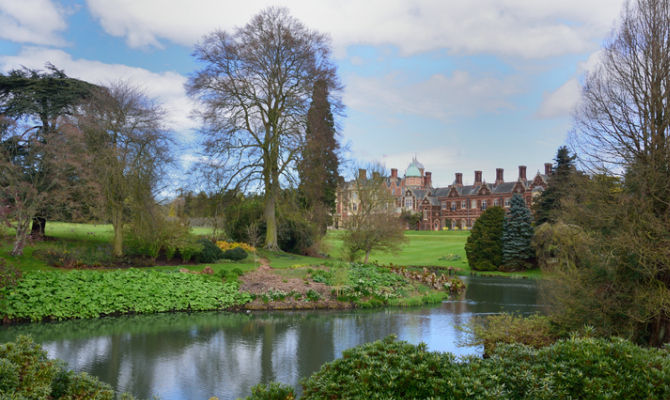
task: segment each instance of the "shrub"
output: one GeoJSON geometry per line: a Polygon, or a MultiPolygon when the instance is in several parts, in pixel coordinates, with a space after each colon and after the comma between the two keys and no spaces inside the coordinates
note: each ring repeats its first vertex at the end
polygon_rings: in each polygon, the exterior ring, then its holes
{"type": "Polygon", "coordinates": [[[472,339],[467,342],[468,345],[483,345],[485,357],[492,354],[498,344],[505,344],[520,343],[535,348],[540,348],[548,345],[558,340],[558,336],[552,328],[551,323],[548,317],[537,314],[526,317],[509,314],[501,314],[472,318],[464,330],[471,334],[472,339]]]}
{"type": "Polygon", "coordinates": [[[216,244],[222,251],[224,251],[232,249],[239,247],[243,249],[248,252],[253,252],[257,250],[252,246],[246,243],[240,242],[217,241],[216,244]]]}
{"type": "Polygon", "coordinates": [[[39,345],[34,343],[29,337],[19,336],[15,342],[11,342],[0,345],[0,393],[3,399],[81,399],[110,400],[114,399],[114,393],[110,386],[85,373],[77,373],[65,369],[62,362],[48,359],[47,354],[39,345]]]}
{"type": "Polygon", "coordinates": [[[245,398],[247,400],[294,400],[296,397],[293,387],[279,383],[273,382],[268,385],[262,384],[257,385],[251,388],[252,395],[245,398]]]}
{"type": "Polygon", "coordinates": [[[502,247],[503,225],[505,211],[500,207],[490,207],[477,219],[466,242],[465,249],[469,265],[474,269],[488,271],[497,269],[502,263],[502,247]]]}
{"type": "Polygon", "coordinates": [[[450,353],[427,352],[425,344],[413,345],[389,337],[383,340],[363,345],[344,351],[341,358],[323,365],[320,370],[302,382],[304,399],[347,398],[386,399],[390,398],[499,399],[594,399],[670,399],[670,358],[667,351],[640,347],[622,339],[572,339],[559,341],[550,346],[537,349],[519,344],[506,344],[498,346],[489,358],[470,357],[460,362],[450,353]]]}
{"type": "Polygon", "coordinates": [[[239,247],[223,252],[223,258],[235,261],[244,260],[247,256],[247,254],[242,248],[239,247]]]}
{"type": "Polygon", "coordinates": [[[314,243],[318,235],[316,227],[305,219],[300,215],[293,215],[289,216],[285,215],[279,219],[278,223],[277,238],[279,247],[284,251],[297,254],[304,254],[314,243]]]}
{"type": "Polygon", "coordinates": [[[196,241],[203,247],[201,251],[195,254],[195,260],[200,263],[211,263],[217,260],[224,258],[224,252],[215,244],[210,240],[205,238],[201,238],[196,241]]]}

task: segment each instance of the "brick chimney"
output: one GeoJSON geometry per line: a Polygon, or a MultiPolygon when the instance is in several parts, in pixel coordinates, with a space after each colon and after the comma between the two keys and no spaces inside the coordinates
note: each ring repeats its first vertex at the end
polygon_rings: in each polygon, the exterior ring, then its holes
{"type": "Polygon", "coordinates": [[[522,181],[526,181],[526,166],[520,166],[518,167],[519,171],[519,177],[518,179],[522,181]]]}
{"type": "Polygon", "coordinates": [[[398,176],[398,170],[396,168],[392,168],[391,171],[391,178],[397,178],[398,176]]]}
{"type": "Polygon", "coordinates": [[[372,175],[374,180],[378,180],[380,177],[380,173],[375,171],[372,175]]]}
{"type": "Polygon", "coordinates": [[[503,175],[504,169],[502,168],[497,168],[496,171],[496,179],[495,184],[498,185],[503,183],[504,181],[503,175]]]}
{"type": "Polygon", "coordinates": [[[424,176],[424,168],[420,168],[419,171],[420,171],[420,175],[423,176],[424,176]]]}
{"type": "Polygon", "coordinates": [[[430,172],[425,172],[424,183],[425,186],[428,187],[432,187],[432,173],[430,172]]]}
{"type": "Polygon", "coordinates": [[[545,170],[545,175],[551,175],[552,173],[552,164],[550,163],[546,163],[544,164],[545,170]]]}
{"type": "Polygon", "coordinates": [[[367,176],[366,175],[366,169],[359,169],[358,172],[358,178],[361,180],[365,180],[367,176]]]}
{"type": "Polygon", "coordinates": [[[482,183],[482,171],[474,171],[475,175],[474,181],[474,185],[481,185],[482,183]]]}
{"type": "Polygon", "coordinates": [[[463,174],[458,172],[456,173],[455,174],[455,181],[454,185],[461,187],[463,184],[462,175],[463,174]]]}

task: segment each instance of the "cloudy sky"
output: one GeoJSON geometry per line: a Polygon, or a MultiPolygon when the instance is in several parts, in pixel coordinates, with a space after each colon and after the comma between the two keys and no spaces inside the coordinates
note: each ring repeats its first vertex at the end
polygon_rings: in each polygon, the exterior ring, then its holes
{"type": "Polygon", "coordinates": [[[349,158],[365,161],[381,161],[388,168],[397,167],[402,173],[415,154],[433,175],[434,185],[450,185],[454,172],[463,172],[466,183],[472,182],[474,169],[483,169],[486,181],[495,180],[495,167],[504,167],[506,180],[516,179],[517,166],[525,163],[531,176],[554,157],[557,147],[565,143],[571,125],[570,110],[579,99],[580,83],[585,72],[597,62],[599,49],[612,31],[624,0],[336,0],[273,1],[179,0],[0,0],[0,72],[23,66],[40,69],[49,61],[72,77],[103,84],[122,79],[136,83],[162,102],[169,113],[169,125],[184,144],[197,140],[197,123],[188,117],[193,104],[185,94],[183,83],[197,67],[191,54],[194,45],[205,34],[216,29],[231,30],[246,23],[257,12],[268,5],[282,5],[310,28],[329,34],[344,89],[345,116],[341,120],[341,141],[350,148],[349,158]]]}

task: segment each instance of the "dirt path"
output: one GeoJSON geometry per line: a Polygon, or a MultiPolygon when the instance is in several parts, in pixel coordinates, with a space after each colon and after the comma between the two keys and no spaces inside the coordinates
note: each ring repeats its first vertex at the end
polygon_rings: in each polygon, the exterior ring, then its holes
{"type": "Polygon", "coordinates": [[[239,278],[242,283],[240,289],[257,296],[255,300],[246,304],[243,308],[254,310],[279,310],[302,309],[342,309],[351,308],[351,304],[338,301],[331,296],[332,288],[322,283],[315,282],[310,279],[303,279],[283,277],[273,272],[274,270],[267,259],[260,258],[260,265],[256,270],[246,273],[239,278]],[[283,299],[268,299],[267,293],[272,292],[282,292],[288,295],[283,299]],[[318,293],[321,298],[316,301],[307,300],[306,293],[311,290],[318,293]],[[265,302],[262,295],[266,295],[265,302]]]}

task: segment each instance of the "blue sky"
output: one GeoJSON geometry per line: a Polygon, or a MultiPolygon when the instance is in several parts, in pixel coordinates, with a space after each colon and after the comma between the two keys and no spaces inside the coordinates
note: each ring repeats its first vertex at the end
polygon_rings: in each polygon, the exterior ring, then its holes
{"type": "MultiPolygon", "coordinates": [[[[475,169],[483,170],[485,180],[494,181],[496,167],[504,168],[506,181],[516,179],[517,165],[527,165],[531,177],[554,157],[557,147],[565,143],[571,124],[570,112],[579,100],[579,84],[585,73],[597,64],[599,50],[611,31],[621,10],[623,0],[430,0],[420,1],[398,0],[281,1],[165,0],[0,0],[0,72],[21,67],[41,68],[49,61],[71,76],[102,84],[124,79],[136,84],[163,103],[168,113],[168,124],[184,145],[197,140],[197,122],[188,117],[195,104],[184,94],[183,83],[197,67],[191,55],[193,45],[204,35],[216,29],[231,30],[246,23],[256,12],[270,5],[284,5],[308,27],[331,35],[335,62],[345,88],[342,94],[347,113],[340,120],[341,140],[349,149],[348,157],[362,162],[378,161],[403,172],[415,154],[433,175],[434,185],[445,186],[451,183],[455,172],[463,172],[465,183],[472,182],[475,169]]],[[[184,150],[182,158],[186,165],[192,154],[184,150]]]]}

